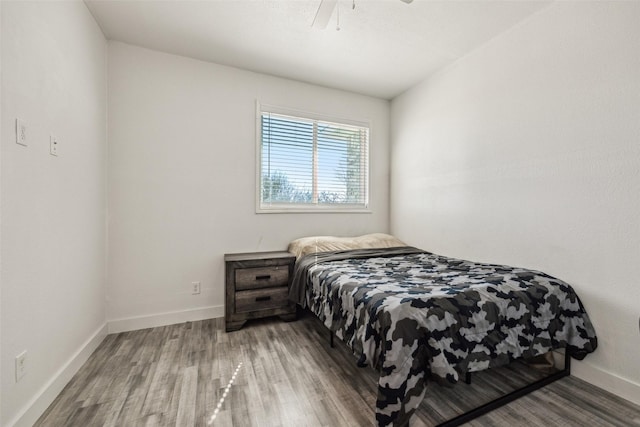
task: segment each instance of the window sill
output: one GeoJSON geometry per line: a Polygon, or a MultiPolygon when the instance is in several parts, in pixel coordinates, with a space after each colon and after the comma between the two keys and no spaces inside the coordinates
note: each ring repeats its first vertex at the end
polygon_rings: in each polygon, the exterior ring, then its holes
{"type": "Polygon", "coordinates": [[[275,207],[271,208],[256,208],[256,214],[296,214],[300,213],[313,214],[323,214],[327,213],[338,214],[351,214],[355,213],[360,214],[371,214],[372,210],[369,208],[342,208],[328,207],[324,208],[316,207],[312,208],[298,207],[295,208],[291,207],[275,207]]]}

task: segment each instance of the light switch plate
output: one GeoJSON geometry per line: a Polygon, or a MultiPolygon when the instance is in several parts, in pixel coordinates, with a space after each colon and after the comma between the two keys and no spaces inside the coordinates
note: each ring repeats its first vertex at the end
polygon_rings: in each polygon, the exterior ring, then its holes
{"type": "Polygon", "coordinates": [[[27,369],[27,352],[26,350],[16,356],[15,361],[15,377],[17,383],[26,375],[27,369]]]}
{"type": "Polygon", "coordinates": [[[27,128],[26,123],[22,120],[18,118],[16,118],[16,143],[21,145],[26,146],[28,145],[27,134],[27,128]]]}

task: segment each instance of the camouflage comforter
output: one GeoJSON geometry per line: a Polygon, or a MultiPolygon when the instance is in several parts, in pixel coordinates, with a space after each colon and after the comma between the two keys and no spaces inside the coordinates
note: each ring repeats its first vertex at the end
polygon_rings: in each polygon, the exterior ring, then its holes
{"type": "Polygon", "coordinates": [[[296,264],[290,298],[315,313],[325,325],[347,344],[358,358],[361,365],[370,364],[380,372],[376,410],[377,425],[406,425],[423,398],[428,378],[455,383],[466,373],[504,365],[516,358],[535,356],[557,348],[566,348],[574,358],[582,359],[596,348],[597,342],[593,327],[578,297],[569,285],[544,273],[506,266],[477,263],[445,257],[409,247],[386,249],[371,249],[311,254],[301,258],[296,264]]]}

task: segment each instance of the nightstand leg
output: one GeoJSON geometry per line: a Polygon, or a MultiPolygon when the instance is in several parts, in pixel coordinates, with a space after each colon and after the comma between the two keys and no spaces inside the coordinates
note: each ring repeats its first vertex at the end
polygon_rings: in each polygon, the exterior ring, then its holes
{"type": "Polygon", "coordinates": [[[236,331],[242,328],[242,326],[246,323],[246,319],[241,321],[227,321],[226,324],[226,329],[225,327],[226,332],[231,332],[236,331]]]}

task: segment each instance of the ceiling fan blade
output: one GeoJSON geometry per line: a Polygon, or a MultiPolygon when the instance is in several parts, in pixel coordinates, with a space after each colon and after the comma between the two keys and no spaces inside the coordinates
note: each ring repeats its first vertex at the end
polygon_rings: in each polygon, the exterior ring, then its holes
{"type": "Polygon", "coordinates": [[[327,26],[337,2],[337,0],[321,0],[320,6],[317,11],[313,22],[311,27],[318,29],[325,29],[327,26]]]}

